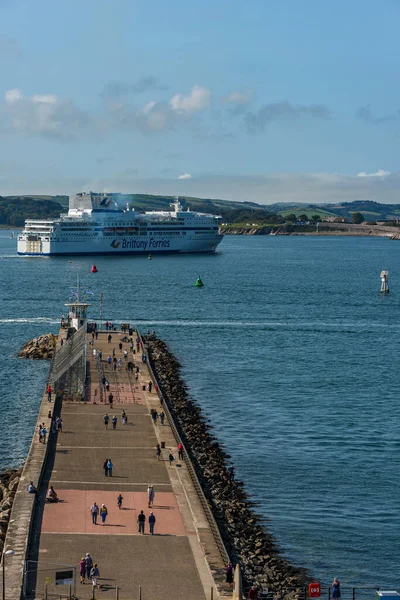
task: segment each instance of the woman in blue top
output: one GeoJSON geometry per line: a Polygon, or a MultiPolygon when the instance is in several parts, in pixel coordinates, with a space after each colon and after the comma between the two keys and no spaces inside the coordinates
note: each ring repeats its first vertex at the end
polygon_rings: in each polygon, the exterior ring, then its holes
{"type": "Polygon", "coordinates": [[[341,597],[340,587],[340,583],[337,577],[335,577],[331,587],[332,587],[332,597],[333,599],[337,599],[341,597]]]}

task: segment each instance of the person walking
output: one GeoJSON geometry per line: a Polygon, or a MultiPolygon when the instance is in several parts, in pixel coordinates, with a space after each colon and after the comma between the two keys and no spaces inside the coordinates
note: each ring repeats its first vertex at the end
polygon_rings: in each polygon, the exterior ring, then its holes
{"type": "Polygon", "coordinates": [[[121,419],[122,425],[128,424],[127,423],[127,415],[124,409],[121,414],[121,419]]]}
{"type": "Polygon", "coordinates": [[[150,512],[149,518],[148,518],[150,534],[153,535],[154,535],[154,528],[156,520],[155,515],[152,513],[154,512],[150,512]]]}
{"type": "Polygon", "coordinates": [[[117,505],[120,510],[122,507],[123,496],[120,493],[117,498],[117,505]]]}
{"type": "Polygon", "coordinates": [[[90,575],[92,580],[92,584],[93,588],[98,588],[98,578],[100,575],[99,569],[98,568],[97,563],[94,563],[94,564],[91,570],[90,575]]]}
{"type": "Polygon", "coordinates": [[[139,534],[143,534],[144,536],[145,528],[145,524],[146,518],[144,513],[142,509],[140,513],[138,516],[137,523],[138,521],[138,530],[139,534]]]}
{"type": "Polygon", "coordinates": [[[341,597],[340,584],[340,582],[337,577],[335,577],[331,587],[332,587],[332,599],[337,599],[341,597]]]}
{"type": "Polygon", "coordinates": [[[160,414],[159,413],[160,421],[160,422],[163,427],[164,424],[165,414],[162,410],[160,414]]]}
{"type": "Polygon", "coordinates": [[[156,454],[157,460],[161,460],[161,451],[160,444],[157,444],[156,449],[156,454]]]}
{"type": "Polygon", "coordinates": [[[147,489],[148,501],[148,506],[150,509],[153,505],[155,496],[154,486],[151,484],[149,484],[147,489]]]}
{"type": "Polygon", "coordinates": [[[80,562],[79,563],[79,569],[80,579],[80,583],[83,584],[85,583],[86,569],[86,564],[85,559],[86,558],[82,557],[80,562]]]}
{"type": "Polygon", "coordinates": [[[100,509],[100,515],[102,522],[103,527],[105,524],[108,513],[107,507],[103,503],[100,509]]]}
{"type": "Polygon", "coordinates": [[[156,409],[152,409],[151,412],[151,414],[154,425],[156,425],[158,416],[158,413],[156,409]]]}
{"type": "Polygon", "coordinates": [[[169,453],[169,458],[168,456],[170,466],[172,466],[172,464],[175,459],[174,455],[170,452],[169,453]]]}
{"type": "Polygon", "coordinates": [[[112,425],[114,430],[116,429],[117,423],[117,419],[116,415],[113,415],[112,420],[112,425]]]}
{"type": "Polygon", "coordinates": [[[182,442],[179,442],[177,447],[178,451],[178,456],[179,460],[183,460],[183,446],[182,442]]]}
{"type": "Polygon", "coordinates": [[[153,386],[151,379],[148,383],[148,390],[150,394],[152,390],[152,384],[153,386]]]}
{"type": "Polygon", "coordinates": [[[109,344],[110,344],[112,340],[112,336],[110,333],[107,338],[109,344]]]}
{"type": "Polygon", "coordinates": [[[41,436],[43,444],[46,444],[47,429],[46,428],[44,423],[43,422],[41,432],[41,436]]]}
{"type": "Polygon", "coordinates": [[[110,477],[112,477],[113,464],[110,458],[109,458],[107,463],[108,475],[110,477]]]}
{"type": "Polygon", "coordinates": [[[110,408],[111,410],[113,407],[113,395],[110,391],[109,397],[108,395],[108,400],[110,408]]]}
{"type": "Polygon", "coordinates": [[[50,383],[47,387],[48,402],[51,402],[52,389],[50,383]]]}
{"type": "Polygon", "coordinates": [[[108,476],[108,457],[104,462],[103,467],[105,476],[108,476]]]}
{"type": "Polygon", "coordinates": [[[86,571],[86,576],[89,581],[90,578],[91,570],[93,566],[93,561],[91,556],[89,552],[85,555],[86,571]]]}
{"type": "Polygon", "coordinates": [[[106,413],[103,418],[105,430],[108,430],[109,418],[109,417],[108,413],[106,413]]]}
{"type": "Polygon", "coordinates": [[[97,519],[99,512],[99,508],[96,502],[95,501],[92,505],[90,510],[92,518],[92,523],[95,525],[97,525],[97,519]]]}
{"type": "Polygon", "coordinates": [[[62,427],[63,421],[61,417],[59,415],[56,420],[56,426],[57,432],[62,433],[62,427]]]}
{"type": "Polygon", "coordinates": [[[255,585],[253,584],[250,590],[249,589],[248,598],[251,600],[258,600],[258,591],[255,585]]]}
{"type": "Polygon", "coordinates": [[[229,587],[232,588],[233,582],[233,567],[231,563],[232,562],[229,562],[226,568],[226,583],[228,583],[229,587]]]}

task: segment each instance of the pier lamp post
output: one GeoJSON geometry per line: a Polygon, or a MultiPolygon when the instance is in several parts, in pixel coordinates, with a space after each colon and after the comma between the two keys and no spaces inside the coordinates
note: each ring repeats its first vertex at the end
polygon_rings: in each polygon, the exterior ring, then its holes
{"type": "Polygon", "coordinates": [[[3,594],[2,599],[4,600],[6,599],[5,592],[5,562],[6,556],[11,556],[16,554],[15,550],[9,549],[3,552],[2,565],[2,582],[3,594]]]}

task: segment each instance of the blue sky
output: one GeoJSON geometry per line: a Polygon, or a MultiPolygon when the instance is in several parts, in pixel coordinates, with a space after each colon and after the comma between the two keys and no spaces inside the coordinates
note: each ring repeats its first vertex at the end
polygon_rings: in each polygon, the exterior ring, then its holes
{"type": "Polygon", "coordinates": [[[179,194],[255,201],[266,204],[279,201],[327,202],[369,199],[384,202],[399,202],[400,177],[397,162],[400,148],[399,35],[400,1],[252,0],[139,0],[70,0],[61,3],[47,0],[0,0],[0,194],[33,193],[73,193],[84,190],[179,194]]]}

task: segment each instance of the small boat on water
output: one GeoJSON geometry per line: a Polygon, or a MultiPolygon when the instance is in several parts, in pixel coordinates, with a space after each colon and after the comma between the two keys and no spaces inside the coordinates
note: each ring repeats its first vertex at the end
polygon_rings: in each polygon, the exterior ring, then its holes
{"type": "Polygon", "coordinates": [[[91,269],[90,270],[91,273],[97,273],[98,271],[97,267],[95,266],[97,265],[92,265],[91,269]]]}
{"type": "Polygon", "coordinates": [[[150,253],[148,256],[148,260],[152,260],[152,256],[150,253]]]}
{"type": "Polygon", "coordinates": [[[14,239],[15,235],[13,231],[10,233],[10,239],[14,239]]]}
{"type": "Polygon", "coordinates": [[[203,287],[204,285],[201,278],[199,276],[196,280],[195,285],[195,287],[203,287]]]}

